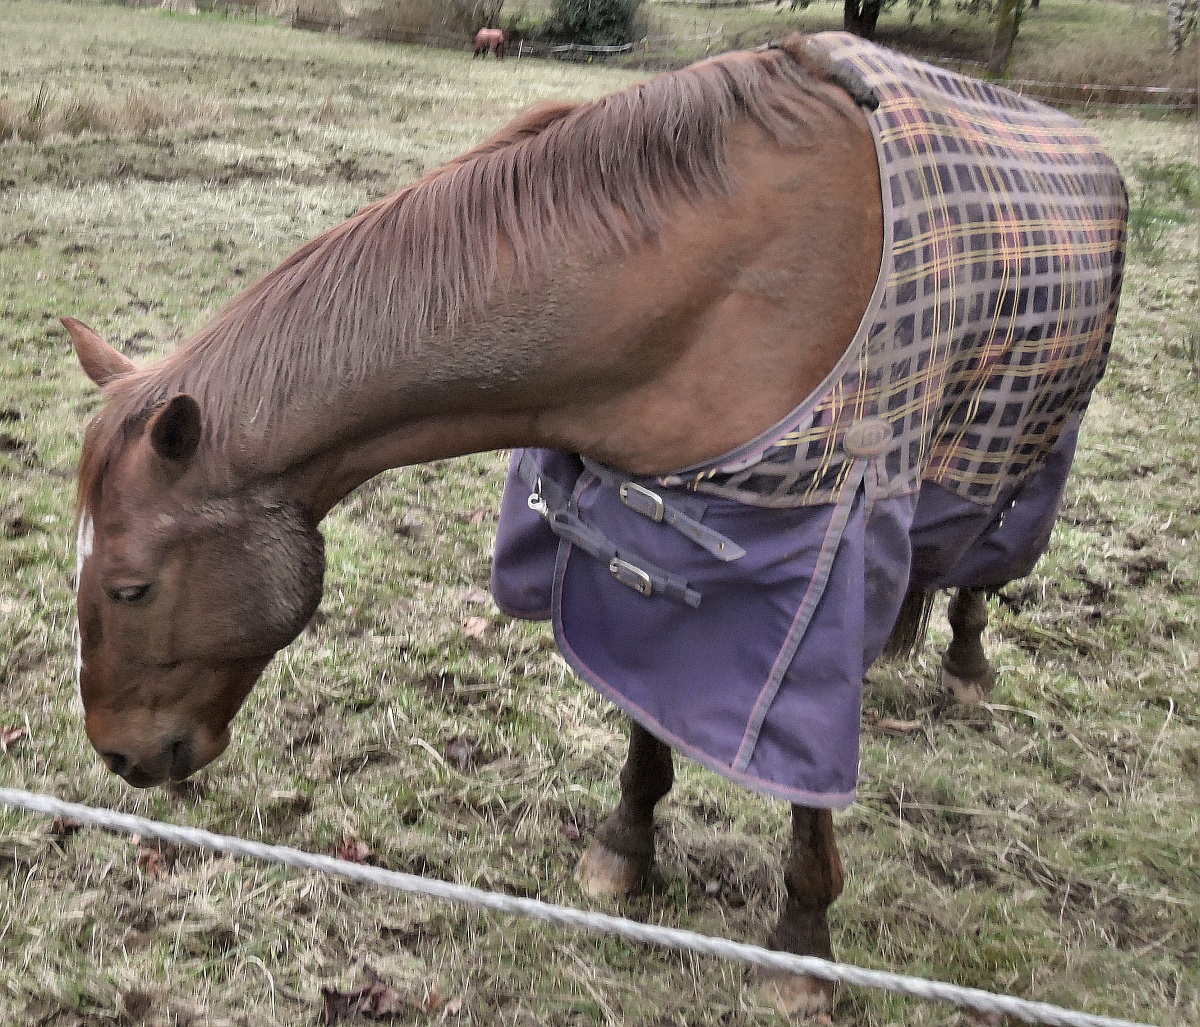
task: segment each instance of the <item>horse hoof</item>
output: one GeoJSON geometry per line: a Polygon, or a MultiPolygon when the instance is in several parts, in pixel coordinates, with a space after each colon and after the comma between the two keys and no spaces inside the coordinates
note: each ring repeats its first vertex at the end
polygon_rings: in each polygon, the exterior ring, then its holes
{"type": "Polygon", "coordinates": [[[939,685],[943,692],[952,703],[965,707],[980,707],[986,699],[990,698],[995,681],[995,672],[990,672],[982,678],[974,679],[962,679],[942,667],[939,674],[939,685]]]}
{"type": "Polygon", "coordinates": [[[613,897],[620,898],[630,895],[640,888],[648,867],[639,861],[617,854],[598,841],[593,840],[580,861],[576,876],[584,893],[593,898],[613,897]]]}
{"type": "Polygon", "coordinates": [[[835,984],[831,981],[776,970],[760,969],[758,973],[759,989],[765,1001],[772,1005],[782,1014],[790,1018],[812,1020],[819,1023],[831,1023],[830,1012],[833,1002],[835,984]]]}

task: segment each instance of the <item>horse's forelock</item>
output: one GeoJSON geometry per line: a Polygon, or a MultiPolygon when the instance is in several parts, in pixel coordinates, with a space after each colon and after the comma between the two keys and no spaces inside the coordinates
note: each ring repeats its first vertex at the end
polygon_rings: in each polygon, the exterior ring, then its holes
{"type": "Polygon", "coordinates": [[[106,404],[87,426],[77,472],[75,527],[79,528],[86,511],[95,509],[98,504],[104,475],[129,440],[134,437],[168,390],[163,383],[163,371],[170,369],[171,363],[170,359],[120,379],[105,389],[106,404]]]}

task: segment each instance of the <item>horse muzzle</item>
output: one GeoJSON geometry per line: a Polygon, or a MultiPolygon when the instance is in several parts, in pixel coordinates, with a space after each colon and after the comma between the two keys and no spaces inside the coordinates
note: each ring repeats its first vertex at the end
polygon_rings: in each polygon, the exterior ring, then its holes
{"type": "Polygon", "coordinates": [[[135,788],[148,788],[170,781],[182,781],[218,757],[228,745],[230,733],[226,730],[214,736],[203,729],[191,732],[181,730],[166,734],[127,734],[123,737],[104,729],[104,717],[89,717],[87,727],[89,739],[109,770],[135,788]],[[139,744],[142,737],[148,737],[153,740],[139,744]]]}
{"type": "Polygon", "coordinates": [[[167,780],[182,781],[199,768],[194,762],[192,742],[185,738],[175,738],[161,745],[158,751],[149,758],[139,758],[128,753],[113,749],[100,751],[101,757],[111,771],[121,777],[133,787],[146,788],[161,784],[167,780]]]}

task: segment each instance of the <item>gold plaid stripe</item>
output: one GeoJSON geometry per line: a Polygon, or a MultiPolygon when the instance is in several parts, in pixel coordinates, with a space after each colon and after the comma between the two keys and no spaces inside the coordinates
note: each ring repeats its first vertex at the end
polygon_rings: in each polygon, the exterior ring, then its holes
{"type": "Polygon", "coordinates": [[[1126,203],[1121,178],[1092,135],[1073,119],[1008,91],[915,62],[843,33],[828,33],[811,40],[874,92],[880,105],[869,117],[877,145],[890,233],[883,263],[885,294],[878,309],[869,312],[843,363],[843,375],[825,395],[812,397],[754,464],[725,471],[718,464],[694,476],[692,487],[762,505],[792,506],[836,501],[850,466],[840,444],[847,427],[867,416],[885,417],[894,428],[893,444],[884,460],[884,492],[912,491],[923,480],[935,481],[970,499],[988,504],[1038,466],[1052,448],[1066,419],[1084,408],[1107,360],[1122,265],[1126,203]]]}

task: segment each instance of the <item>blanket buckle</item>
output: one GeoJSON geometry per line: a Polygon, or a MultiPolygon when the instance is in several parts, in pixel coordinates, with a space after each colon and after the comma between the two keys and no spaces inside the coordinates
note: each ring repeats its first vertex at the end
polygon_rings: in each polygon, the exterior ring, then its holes
{"type": "Polygon", "coordinates": [[[657,523],[661,523],[664,519],[665,505],[661,497],[652,491],[634,482],[626,481],[619,486],[619,495],[622,502],[631,509],[657,523]]]}
{"type": "Polygon", "coordinates": [[[610,560],[609,570],[618,581],[645,596],[653,596],[653,585],[650,575],[642,569],[620,558],[615,557],[610,560]]]}

